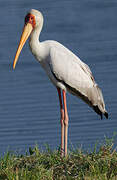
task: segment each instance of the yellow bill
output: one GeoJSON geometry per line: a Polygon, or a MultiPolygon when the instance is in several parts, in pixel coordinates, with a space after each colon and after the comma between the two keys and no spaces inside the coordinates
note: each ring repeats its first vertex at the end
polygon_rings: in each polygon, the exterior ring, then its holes
{"type": "Polygon", "coordinates": [[[33,29],[32,25],[29,23],[27,23],[24,27],[21,37],[17,51],[15,57],[13,64],[13,69],[15,69],[16,64],[18,60],[18,58],[25,43],[31,33],[33,29]]]}

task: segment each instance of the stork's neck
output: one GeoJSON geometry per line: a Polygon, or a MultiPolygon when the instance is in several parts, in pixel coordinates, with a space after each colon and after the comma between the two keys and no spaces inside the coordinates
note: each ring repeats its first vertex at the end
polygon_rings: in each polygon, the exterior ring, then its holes
{"type": "Polygon", "coordinates": [[[35,57],[40,63],[43,62],[43,61],[46,57],[45,48],[43,44],[43,43],[40,42],[39,39],[40,34],[42,29],[43,23],[42,26],[39,26],[34,29],[31,34],[29,43],[30,47],[32,53],[35,57]]]}
{"type": "Polygon", "coordinates": [[[37,26],[36,29],[35,27],[31,34],[29,43],[31,51],[36,58],[38,52],[40,48],[40,43],[39,39],[43,24],[41,26],[37,26]]]}
{"type": "Polygon", "coordinates": [[[34,43],[35,41],[37,44],[37,40],[39,43],[39,39],[40,35],[43,25],[42,23],[41,25],[34,28],[32,32],[30,37],[30,41],[34,43]]]}

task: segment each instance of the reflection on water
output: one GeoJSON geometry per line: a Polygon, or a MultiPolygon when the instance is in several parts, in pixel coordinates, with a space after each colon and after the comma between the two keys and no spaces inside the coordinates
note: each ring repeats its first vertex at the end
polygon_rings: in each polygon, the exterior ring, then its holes
{"type": "Polygon", "coordinates": [[[109,120],[102,120],[83,102],[77,98],[70,95],[67,96],[68,102],[69,118],[69,146],[75,147],[81,144],[83,148],[87,148],[92,147],[97,140],[103,140],[105,135],[111,137],[117,126],[116,118],[117,114],[116,108],[117,102],[116,94],[117,84],[116,82],[117,78],[116,73],[117,75],[117,55],[116,51],[117,45],[117,25],[116,21],[117,11],[117,4],[114,0],[108,1],[96,1],[89,0],[88,2],[76,1],[72,2],[67,0],[59,1],[47,0],[49,1],[45,5],[44,1],[30,0],[22,1],[1,1],[0,6],[1,24],[0,32],[1,36],[0,45],[0,112],[0,154],[6,151],[8,147],[11,150],[21,149],[23,151],[30,146],[32,146],[37,142],[41,148],[47,143],[53,148],[57,148],[60,143],[60,123],[59,104],[56,90],[46,77],[45,73],[29,51],[28,44],[24,47],[15,71],[13,71],[11,67],[16,49],[21,33],[24,21],[24,17],[27,11],[33,7],[42,11],[45,19],[43,31],[41,35],[41,40],[50,39],[57,40],[69,48],[89,65],[93,73],[98,84],[102,88],[107,108],[110,117],[109,120]]]}

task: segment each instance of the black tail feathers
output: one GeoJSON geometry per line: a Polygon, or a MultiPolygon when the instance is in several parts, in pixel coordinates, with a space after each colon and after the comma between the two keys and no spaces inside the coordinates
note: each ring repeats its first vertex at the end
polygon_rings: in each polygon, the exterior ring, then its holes
{"type": "Polygon", "coordinates": [[[108,120],[108,113],[106,112],[105,111],[104,115],[108,120]]]}
{"type": "MultiPolygon", "coordinates": [[[[103,118],[103,114],[98,107],[99,106],[93,106],[94,111],[101,116],[101,120],[103,118]]],[[[108,119],[108,114],[105,110],[104,116],[108,119]]]]}

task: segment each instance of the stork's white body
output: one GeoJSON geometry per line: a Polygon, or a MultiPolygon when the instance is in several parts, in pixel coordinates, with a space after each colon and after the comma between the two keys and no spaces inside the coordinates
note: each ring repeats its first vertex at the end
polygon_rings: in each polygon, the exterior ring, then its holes
{"type": "Polygon", "coordinates": [[[99,108],[99,109],[103,114],[105,111],[105,107],[103,97],[101,91],[95,81],[89,67],[82,61],[73,53],[68,49],[61,44],[59,42],[50,40],[42,42],[39,42],[39,39],[37,42],[32,38],[38,36],[37,40],[39,36],[33,32],[31,36],[29,44],[30,44],[30,48],[33,54],[40,63],[46,72],[49,78],[56,87],[58,87],[63,90],[67,91],[67,90],[71,93],[79,97],[86,102],[86,103],[94,108],[95,106],[99,108]]]}

